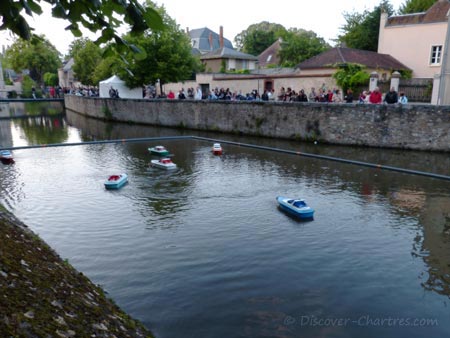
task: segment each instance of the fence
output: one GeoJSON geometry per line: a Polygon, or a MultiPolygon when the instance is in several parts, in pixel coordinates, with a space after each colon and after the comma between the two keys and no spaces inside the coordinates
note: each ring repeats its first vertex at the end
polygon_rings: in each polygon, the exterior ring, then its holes
{"type": "MultiPolygon", "coordinates": [[[[407,97],[409,102],[417,102],[430,103],[432,94],[433,84],[433,79],[400,79],[399,87],[398,92],[404,92],[407,97]]],[[[377,85],[383,94],[387,93],[390,89],[391,85],[391,81],[378,81],[377,85]]],[[[368,90],[368,86],[366,87],[361,87],[355,88],[355,92],[358,96],[363,90],[368,90]]]]}

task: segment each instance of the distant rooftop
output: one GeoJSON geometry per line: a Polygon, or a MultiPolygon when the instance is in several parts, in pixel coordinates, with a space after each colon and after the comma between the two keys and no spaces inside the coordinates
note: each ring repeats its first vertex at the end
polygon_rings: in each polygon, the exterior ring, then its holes
{"type": "Polygon", "coordinates": [[[232,49],[233,49],[233,45],[232,45],[231,41],[223,37],[223,31],[222,36],[219,34],[206,27],[202,28],[190,30],[188,32],[191,40],[192,48],[203,54],[216,50],[222,47],[226,47],[232,49]],[[221,38],[223,38],[223,46],[221,46],[221,38]]]}

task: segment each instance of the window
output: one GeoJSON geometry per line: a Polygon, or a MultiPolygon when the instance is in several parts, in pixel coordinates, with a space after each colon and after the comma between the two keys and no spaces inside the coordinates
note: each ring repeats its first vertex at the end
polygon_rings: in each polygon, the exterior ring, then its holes
{"type": "Polygon", "coordinates": [[[438,65],[441,63],[442,49],[442,45],[435,45],[437,46],[432,46],[431,51],[430,65],[438,65]]]}

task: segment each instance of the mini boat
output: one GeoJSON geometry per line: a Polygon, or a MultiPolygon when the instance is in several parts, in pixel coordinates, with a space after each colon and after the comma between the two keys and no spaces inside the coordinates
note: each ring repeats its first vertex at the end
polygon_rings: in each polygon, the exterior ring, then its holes
{"type": "Polygon", "coordinates": [[[213,146],[212,151],[214,155],[221,155],[223,151],[223,150],[220,144],[218,143],[214,143],[213,146]]]}
{"type": "Polygon", "coordinates": [[[169,151],[163,146],[159,145],[154,147],[148,148],[148,151],[152,154],[160,156],[165,156],[169,155],[169,151]]]}
{"type": "Polygon", "coordinates": [[[151,160],[151,165],[162,169],[176,169],[177,167],[175,163],[174,164],[170,158],[162,158],[158,160],[151,160]]]}
{"type": "Polygon", "coordinates": [[[283,210],[301,219],[312,219],[314,214],[314,209],[308,206],[304,199],[292,199],[285,197],[279,196],[275,198],[279,204],[279,207],[283,210]]]}
{"type": "Polygon", "coordinates": [[[3,164],[7,164],[14,163],[14,160],[12,154],[9,150],[3,150],[1,151],[0,152],[0,160],[3,164]]]}
{"type": "Polygon", "coordinates": [[[107,180],[104,183],[106,189],[118,189],[125,185],[128,181],[128,177],[127,174],[123,173],[124,174],[117,175],[113,175],[109,176],[107,180]]]}

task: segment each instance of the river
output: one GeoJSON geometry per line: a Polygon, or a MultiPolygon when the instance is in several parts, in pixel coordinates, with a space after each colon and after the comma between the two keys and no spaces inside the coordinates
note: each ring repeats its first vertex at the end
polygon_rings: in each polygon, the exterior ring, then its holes
{"type": "MultiPolygon", "coordinates": [[[[102,287],[115,302],[131,315],[140,320],[159,337],[439,337],[450,336],[449,308],[450,286],[450,182],[443,180],[226,144],[222,156],[213,156],[210,141],[174,140],[68,146],[13,150],[15,164],[0,166],[0,202],[24,222],[76,268],[102,287]],[[279,195],[304,198],[315,210],[314,221],[301,222],[279,211],[275,199],[279,195]],[[147,148],[161,143],[169,149],[178,168],[172,172],[148,166],[152,158],[147,148]],[[128,173],[129,183],[117,191],[105,190],[103,183],[109,174],[128,173]]],[[[449,175],[449,154],[334,146],[142,126],[107,123],[86,118],[74,113],[53,111],[45,117],[28,115],[26,105],[22,110],[15,108],[0,120],[0,145],[5,147],[101,140],[193,135],[324,155],[449,175]]]]}

